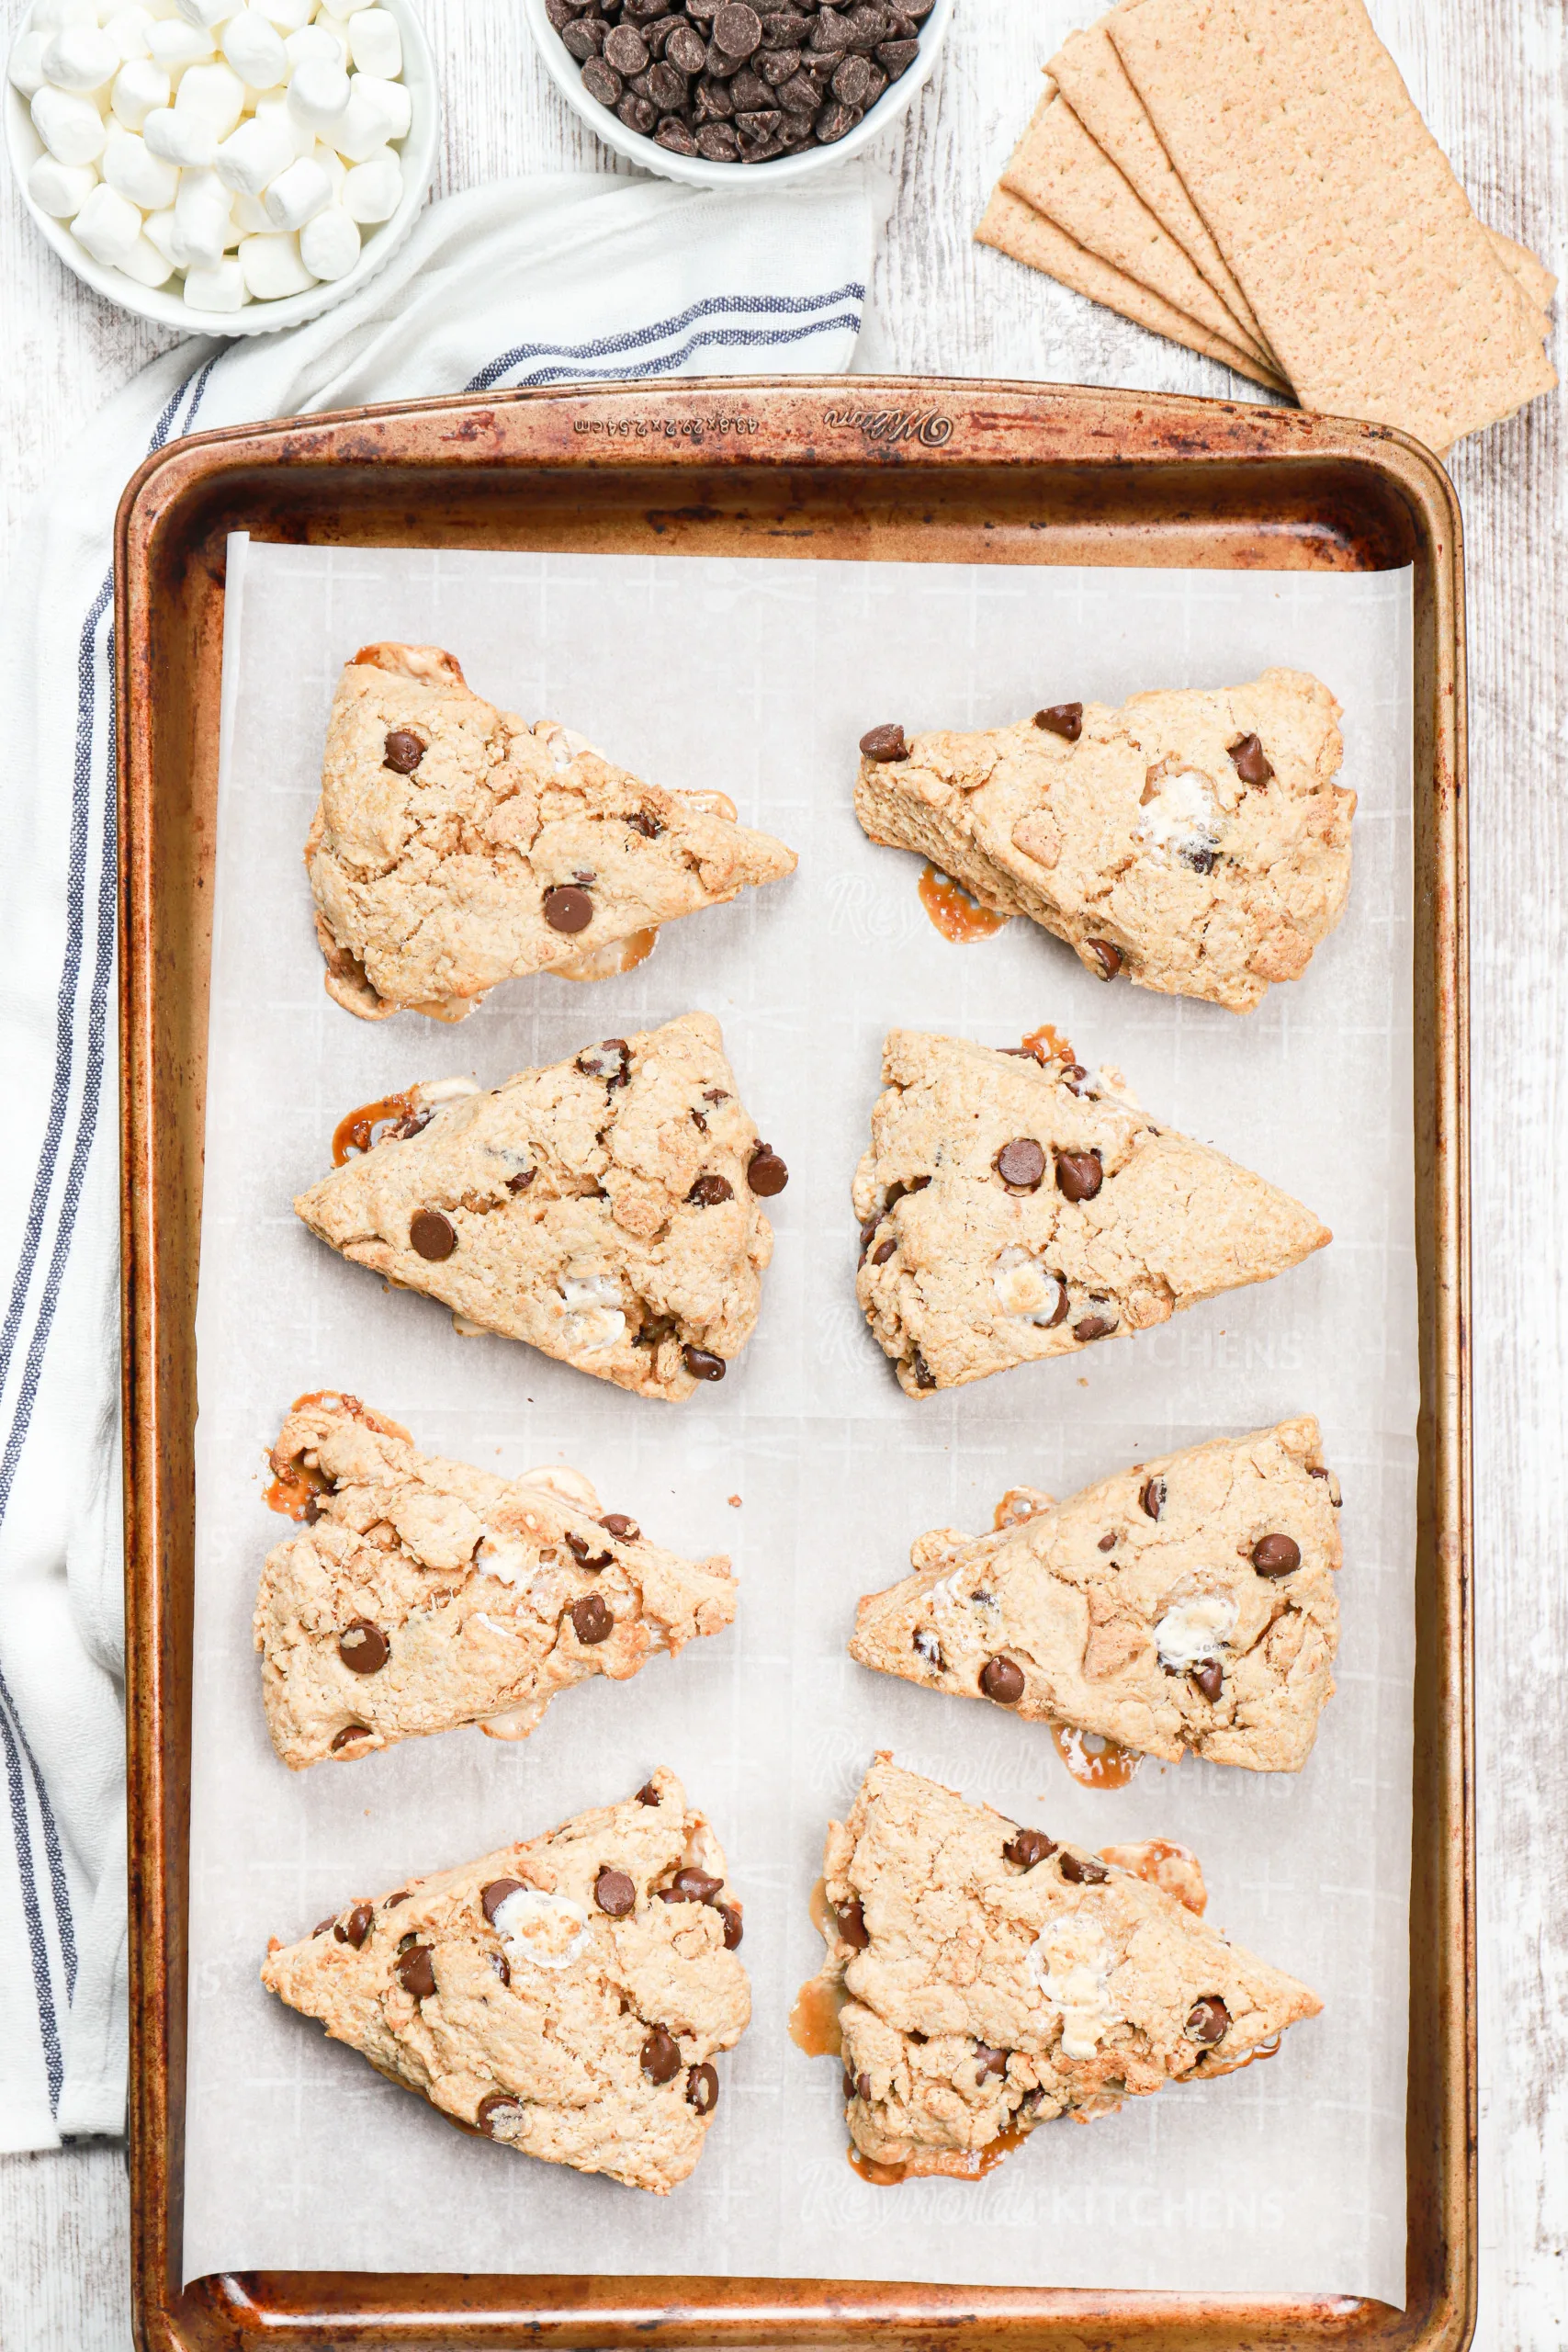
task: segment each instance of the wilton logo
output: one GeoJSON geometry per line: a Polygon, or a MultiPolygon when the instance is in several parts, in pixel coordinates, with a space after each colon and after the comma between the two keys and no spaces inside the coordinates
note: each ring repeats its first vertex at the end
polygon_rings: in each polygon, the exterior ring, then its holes
{"type": "Polygon", "coordinates": [[[829,426],[857,428],[870,440],[891,444],[913,439],[929,447],[941,448],[950,441],[954,428],[952,418],[933,409],[922,412],[836,408],[826,411],[824,420],[829,426]]]}

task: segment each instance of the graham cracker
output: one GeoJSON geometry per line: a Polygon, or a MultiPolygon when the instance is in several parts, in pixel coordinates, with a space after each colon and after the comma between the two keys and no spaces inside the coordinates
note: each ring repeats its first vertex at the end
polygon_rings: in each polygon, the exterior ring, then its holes
{"type": "Polygon", "coordinates": [[[1488,228],[1486,232],[1498,259],[1514,278],[1534,308],[1540,311],[1545,322],[1551,309],[1558,284],[1557,278],[1529,248],[1498,230],[1488,228]]]}
{"type": "Polygon", "coordinates": [[[1085,129],[1048,74],[1043,96],[1001,177],[1001,186],[1045,216],[1083,248],[1138,282],[1221,339],[1251,353],[1257,364],[1268,365],[1262,348],[1252,344],[1214,291],[1085,129]]]}
{"type": "Polygon", "coordinates": [[[1051,220],[1005,187],[998,185],[976,232],[976,239],[1157,334],[1215,360],[1269,390],[1288,394],[1289,387],[1237,346],[1218,336],[1133,278],[1079,245],[1051,220]]]}
{"type": "Polygon", "coordinates": [[[1542,315],[1498,256],[1359,0],[1131,0],[1107,19],[1110,35],[1168,153],[1221,248],[1303,406],[1403,428],[1442,454],[1461,435],[1508,415],[1557,380],[1542,348],[1542,315]]]}
{"type": "Polygon", "coordinates": [[[1233,315],[1241,334],[1269,360],[1266,339],[1243,293],[1161,144],[1123,66],[1103,20],[1069,37],[1046,67],[1080,121],[1233,315]]]}

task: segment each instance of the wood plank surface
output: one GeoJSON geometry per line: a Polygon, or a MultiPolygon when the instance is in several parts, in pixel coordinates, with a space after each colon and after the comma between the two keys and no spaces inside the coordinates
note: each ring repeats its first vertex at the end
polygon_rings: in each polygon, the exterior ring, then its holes
{"type": "MultiPolygon", "coordinates": [[[[1482,2085],[1482,2309],[1476,2341],[1487,2352],[1556,2352],[1568,2338],[1568,1749],[1562,1733],[1568,1621],[1559,1466],[1568,1459],[1568,1294],[1562,1265],[1568,1222],[1568,989],[1561,944],[1568,876],[1568,507],[1559,396],[1455,453],[1467,529],[1471,646],[1476,1523],[1482,2085]]],[[[1224,371],[1129,326],[970,242],[974,220],[1033,101],[1038,70],[1070,25],[1091,20],[1092,6],[963,0],[947,55],[910,118],[874,153],[889,206],[862,364],[896,370],[1001,375],[1254,397],[1224,371]]],[[[1371,0],[1373,15],[1483,219],[1531,243],[1561,276],[1568,215],[1568,38],[1561,0],[1371,0]]],[[[66,272],[37,236],[7,177],[0,205],[0,324],[8,363],[0,378],[1,568],[16,515],[99,404],[170,337],[102,304],[66,272]]],[[[121,2352],[129,2338],[125,2310],[126,2188],[121,2151],[103,2145],[0,2160],[0,2345],[14,2352],[121,2352]]],[[[615,166],[558,99],[535,59],[517,0],[423,0],[444,71],[442,191],[530,171],[615,166]]]]}

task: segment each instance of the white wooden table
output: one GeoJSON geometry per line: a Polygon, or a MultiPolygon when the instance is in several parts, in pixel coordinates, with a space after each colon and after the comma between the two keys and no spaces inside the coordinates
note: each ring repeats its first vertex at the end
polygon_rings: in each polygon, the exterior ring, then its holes
{"type": "MultiPolygon", "coordinates": [[[[1568,1295],[1561,1260],[1568,1221],[1568,986],[1562,971],[1562,893],[1568,882],[1568,487],[1558,397],[1460,449],[1452,464],[1467,522],[1471,658],[1476,1530],[1481,1975],[1483,2281],[1477,2344],[1489,2352],[1556,2352],[1568,2339],[1568,1747],[1562,1737],[1568,1617],[1563,1532],[1568,1295]]],[[[964,0],[944,63],[906,125],[882,143],[892,209],[877,267],[863,365],[890,370],[1034,378],[1230,394],[1247,388],[972,244],[969,234],[987,189],[1032,102],[1032,76],[1066,26],[1099,13],[1087,0],[964,0]]],[[[1560,0],[1371,0],[1374,16],[1484,220],[1529,241],[1562,275],[1568,215],[1568,38],[1560,0]]],[[[0,489],[8,525],[86,418],[170,337],[102,304],[64,272],[37,236],[7,177],[0,210],[0,489]]],[[[105,2144],[0,2161],[0,2344],[9,2352],[121,2352],[127,2342],[127,2178],[120,2147],[105,2144]]],[[[558,102],[532,55],[517,0],[423,0],[443,66],[446,119],[439,192],[525,172],[613,164],[558,102]]]]}

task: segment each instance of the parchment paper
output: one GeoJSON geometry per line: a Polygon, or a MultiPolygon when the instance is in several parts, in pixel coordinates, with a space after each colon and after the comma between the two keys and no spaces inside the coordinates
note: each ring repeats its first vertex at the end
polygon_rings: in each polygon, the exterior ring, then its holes
{"type": "Polygon", "coordinates": [[[1408,577],[318,550],[231,542],[198,1344],[197,1549],[186,2267],[672,2272],[1403,2296],[1416,1366],[1410,1012],[1411,623],[1408,577]],[[848,2168],[837,2063],[807,2060],[786,2038],[790,2001],[821,1951],[806,1910],[824,1835],[876,1747],[1026,1820],[1093,1845],[1161,1834],[1198,1849],[1220,1927],[1320,1989],[1327,2006],[1267,2065],[1130,2104],[1111,2120],[1044,2129],[988,2180],[871,2188],[848,2168]],[[671,1764],[717,1826],[743,1898],[756,2021],[721,2069],[721,2103],[697,2174],[660,2200],[468,2139],[262,1991],[266,1939],[633,1790],[656,1760],[671,1764]],[[488,1082],[699,1005],[718,1014],[748,1108],[791,1168],[757,1335],[723,1384],[676,1408],[635,1398],[497,1338],[457,1338],[445,1311],[339,1261],[298,1224],[290,1198],[326,1166],[337,1117],[405,1082],[465,1070],[488,1082]],[[843,1654],[856,1597],[901,1575],[913,1535],[942,1522],[983,1529],[1010,1483],[1066,1493],[1134,1459],[1305,1408],[1319,1414],[1344,1492],[1343,1648],[1317,1750],[1299,1778],[1152,1763],[1121,1793],[1076,1787],[1042,1727],[867,1673],[843,1654]],[[1345,780],[1360,793],[1350,910],[1303,979],[1247,1017],[1094,981],[1062,945],[1021,921],[984,944],[948,944],[916,900],[917,860],[867,843],[851,812],[855,739],[872,722],[981,727],[1065,699],[1247,680],[1271,662],[1314,669],[1345,704],[1345,780]],[[565,1458],[671,1546],[731,1552],[742,1582],[737,1627],[619,1686],[599,1679],[558,1700],[532,1740],[506,1747],[468,1729],[292,1777],[268,1746],[249,1623],[262,1556],[285,1529],[262,1505],[264,1452],[296,1393],[344,1386],[409,1424],[420,1444],[509,1472],[565,1458]],[[367,1026],[325,998],[300,859],[338,667],[361,641],[389,636],[449,645],[479,691],[531,718],[553,713],[636,770],[673,785],[720,787],[801,854],[796,878],[668,928],[649,962],[615,982],[513,982],[457,1030],[405,1015],[367,1026]],[[1193,1310],[1154,1332],[918,1403],[902,1396],[854,1306],[851,1182],[893,1023],[1011,1043],[1043,1019],[1126,1074],[1151,1111],[1282,1183],[1333,1226],[1334,1245],[1286,1277],[1193,1310]]]}

